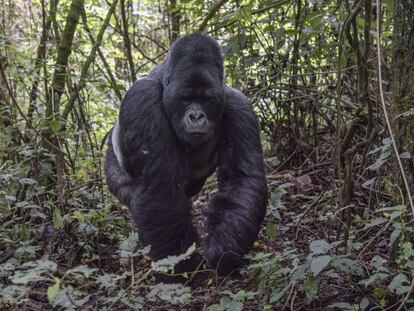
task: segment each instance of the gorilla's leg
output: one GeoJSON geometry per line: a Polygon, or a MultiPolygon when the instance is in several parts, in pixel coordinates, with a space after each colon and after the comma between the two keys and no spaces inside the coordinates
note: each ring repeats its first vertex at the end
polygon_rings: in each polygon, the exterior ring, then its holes
{"type": "MultiPolygon", "coordinates": [[[[178,255],[184,253],[196,240],[196,233],[191,221],[191,202],[185,195],[173,187],[169,187],[160,188],[154,191],[143,185],[136,188],[131,198],[130,209],[133,219],[137,226],[140,240],[144,246],[150,245],[150,256],[155,261],[173,255],[178,255]]],[[[179,273],[186,271],[192,271],[195,267],[194,257],[192,255],[191,258],[178,264],[173,271],[179,273]]],[[[158,281],[171,282],[182,280],[175,278],[161,277],[158,274],[158,281]]]]}

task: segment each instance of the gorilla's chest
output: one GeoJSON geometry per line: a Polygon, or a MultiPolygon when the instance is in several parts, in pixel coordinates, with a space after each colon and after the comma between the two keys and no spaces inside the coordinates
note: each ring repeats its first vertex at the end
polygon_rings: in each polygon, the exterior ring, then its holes
{"type": "Polygon", "coordinates": [[[204,161],[200,163],[194,164],[191,168],[191,175],[190,180],[193,181],[206,178],[212,174],[216,168],[217,166],[217,152],[214,152],[204,161]]]}
{"type": "Polygon", "coordinates": [[[194,150],[187,153],[190,172],[189,181],[190,183],[205,179],[214,172],[217,166],[218,155],[216,145],[215,143],[212,143],[199,150],[194,150]]]}

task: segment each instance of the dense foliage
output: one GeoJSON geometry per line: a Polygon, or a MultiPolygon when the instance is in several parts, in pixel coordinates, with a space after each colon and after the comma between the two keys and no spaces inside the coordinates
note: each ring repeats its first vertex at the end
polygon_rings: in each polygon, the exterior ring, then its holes
{"type": "MultiPolygon", "coordinates": [[[[18,0],[0,2],[0,308],[8,310],[88,309],[267,310],[326,310],[414,310],[414,209],[409,191],[414,189],[414,65],[414,6],[411,0],[370,0],[220,1],[66,0],[18,0]],[[240,88],[251,100],[260,121],[265,152],[270,201],[265,225],[250,257],[250,264],[236,277],[219,278],[203,265],[181,285],[153,284],[153,271],[170,269],[181,258],[173,257],[151,266],[146,249],[141,248],[127,211],[108,192],[102,176],[103,142],[117,115],[122,96],[136,79],[144,76],[165,57],[171,44],[178,36],[201,29],[218,39],[223,49],[228,84],[240,88]]],[[[213,178],[195,201],[195,215],[216,187],[213,178]]]]}

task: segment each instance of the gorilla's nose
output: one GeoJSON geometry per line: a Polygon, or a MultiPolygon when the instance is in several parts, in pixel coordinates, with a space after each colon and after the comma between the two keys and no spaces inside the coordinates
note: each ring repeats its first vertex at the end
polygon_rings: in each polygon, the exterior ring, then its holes
{"type": "Polygon", "coordinates": [[[207,119],[206,115],[203,111],[199,110],[191,110],[187,112],[187,121],[190,125],[201,126],[205,124],[207,119]]]}
{"type": "Polygon", "coordinates": [[[186,113],[185,115],[186,131],[192,135],[204,135],[208,133],[209,131],[209,123],[207,117],[207,116],[203,110],[195,108],[190,108],[186,113]]]}

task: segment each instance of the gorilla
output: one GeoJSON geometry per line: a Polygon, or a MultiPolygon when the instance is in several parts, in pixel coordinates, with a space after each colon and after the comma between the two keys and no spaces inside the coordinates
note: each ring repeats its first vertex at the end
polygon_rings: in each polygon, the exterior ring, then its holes
{"type": "MultiPolygon", "coordinates": [[[[118,119],[108,137],[108,147],[105,157],[105,173],[109,190],[124,204],[128,206],[138,231],[140,241],[144,245],[150,245],[150,257],[155,261],[169,256],[183,253],[195,242],[200,244],[208,266],[225,276],[244,264],[243,257],[251,248],[256,239],[265,215],[267,203],[267,189],[258,124],[250,102],[241,92],[226,85],[224,80],[223,61],[219,45],[212,37],[202,33],[195,33],[176,40],[164,61],[158,65],[144,78],[136,81],[123,98],[118,119]],[[191,220],[192,197],[200,191],[207,178],[215,172],[217,167],[218,191],[202,210],[204,221],[202,234],[198,237],[191,220]]],[[[180,271],[189,271],[186,265],[180,271]]]]}

